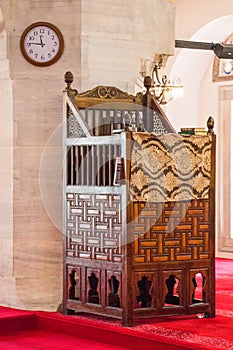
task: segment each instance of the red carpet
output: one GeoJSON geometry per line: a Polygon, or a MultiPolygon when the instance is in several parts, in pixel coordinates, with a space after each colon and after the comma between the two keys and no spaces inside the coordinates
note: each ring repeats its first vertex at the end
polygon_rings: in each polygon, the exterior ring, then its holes
{"type": "Polygon", "coordinates": [[[90,350],[122,350],[126,349],[141,350],[148,349],[165,350],[169,349],[173,350],[192,349],[218,349],[233,350],[233,260],[221,259],[216,259],[216,282],[217,286],[216,296],[217,304],[216,311],[217,317],[212,319],[198,318],[197,316],[179,317],[170,317],[159,319],[155,318],[149,322],[138,324],[134,327],[130,328],[122,328],[117,321],[111,321],[104,319],[80,316],[64,316],[58,313],[36,312],[17,310],[9,308],[0,307],[0,350],[42,349],[57,350],[75,349],[90,350]]]}

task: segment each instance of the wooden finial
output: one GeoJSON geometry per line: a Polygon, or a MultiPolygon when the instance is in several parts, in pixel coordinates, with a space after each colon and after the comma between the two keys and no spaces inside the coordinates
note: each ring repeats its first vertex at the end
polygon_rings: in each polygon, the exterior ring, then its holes
{"type": "Polygon", "coordinates": [[[209,135],[213,135],[214,133],[214,129],[213,131],[214,125],[214,121],[213,117],[209,116],[208,121],[207,119],[208,134],[209,135]]]}
{"type": "Polygon", "coordinates": [[[150,76],[146,76],[144,79],[144,85],[147,90],[148,91],[149,91],[152,85],[152,80],[150,76]]]}
{"type": "Polygon", "coordinates": [[[65,80],[65,81],[67,85],[66,89],[69,90],[71,89],[71,85],[73,81],[73,76],[72,72],[68,71],[67,71],[64,76],[65,80]]]}

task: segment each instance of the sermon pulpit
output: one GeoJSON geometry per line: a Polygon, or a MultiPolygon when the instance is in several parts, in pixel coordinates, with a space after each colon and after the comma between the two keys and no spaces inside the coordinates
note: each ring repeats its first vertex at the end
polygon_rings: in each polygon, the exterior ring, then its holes
{"type": "Polygon", "coordinates": [[[215,136],[211,127],[205,135],[183,135],[176,132],[150,91],[150,80],[145,80],[146,94],[131,95],[112,86],[98,86],[81,94],[71,87],[73,75],[67,71],[65,78],[67,86],[64,92],[64,169],[63,173],[64,183],[64,288],[63,313],[85,313],[120,318],[123,326],[132,326],[137,319],[174,315],[202,314],[207,317],[215,317],[215,136]]]}

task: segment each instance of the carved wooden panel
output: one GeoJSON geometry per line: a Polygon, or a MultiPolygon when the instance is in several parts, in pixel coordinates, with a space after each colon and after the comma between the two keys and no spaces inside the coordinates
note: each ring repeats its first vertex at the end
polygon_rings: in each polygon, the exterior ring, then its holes
{"type": "Polygon", "coordinates": [[[162,288],[163,294],[163,299],[162,299],[164,306],[168,307],[174,306],[183,305],[184,302],[183,299],[182,287],[184,287],[184,282],[182,276],[182,270],[164,270],[163,273],[163,284],[162,288]]]}
{"type": "Polygon", "coordinates": [[[68,299],[79,300],[80,300],[81,294],[81,271],[80,267],[74,266],[76,267],[70,266],[68,266],[67,269],[67,293],[68,299]]]}
{"type": "Polygon", "coordinates": [[[96,304],[100,304],[101,292],[101,271],[98,269],[87,268],[87,272],[86,289],[86,302],[96,304]]]}
{"type": "Polygon", "coordinates": [[[68,193],[67,196],[66,228],[67,244],[67,256],[99,260],[105,261],[120,262],[122,261],[122,229],[121,196],[117,194],[88,194],[68,193]]]}
{"type": "Polygon", "coordinates": [[[154,308],[156,307],[158,295],[157,296],[158,288],[158,282],[157,273],[155,272],[148,271],[145,271],[141,272],[135,272],[134,277],[135,284],[134,287],[134,294],[135,308],[154,308]]]}
{"type": "MultiPolygon", "coordinates": [[[[87,92],[81,93],[76,95],[75,98],[78,106],[79,102],[83,102],[85,98],[93,99],[97,98],[99,103],[101,103],[101,99],[114,100],[125,100],[125,102],[129,101],[130,102],[135,102],[136,98],[136,97],[129,94],[128,93],[121,90],[116,87],[112,86],[96,86],[91,90],[85,91],[87,92]]],[[[142,94],[140,94],[138,98],[139,98],[139,103],[142,94]]]]}
{"type": "Polygon", "coordinates": [[[107,301],[107,306],[116,307],[118,308],[121,307],[122,299],[122,276],[121,272],[111,271],[107,270],[109,271],[106,271],[106,286],[105,286],[107,301]]]}
{"type": "Polygon", "coordinates": [[[209,302],[209,294],[210,296],[209,289],[209,270],[210,269],[206,268],[199,269],[191,269],[190,272],[190,304],[194,304],[200,302],[209,302]]]}
{"type": "Polygon", "coordinates": [[[134,203],[134,220],[133,224],[134,242],[134,263],[140,263],[179,261],[184,261],[209,259],[210,255],[210,204],[208,199],[201,199],[188,202],[148,203],[134,203]]]}
{"type": "Polygon", "coordinates": [[[76,312],[84,312],[121,318],[123,326],[133,326],[135,319],[166,315],[180,315],[200,313],[211,317],[215,317],[214,240],[215,221],[214,217],[215,149],[215,137],[212,133],[212,129],[208,126],[211,136],[200,138],[200,144],[188,137],[183,141],[190,151],[184,160],[185,151],[180,148],[182,144],[170,141],[179,139],[163,111],[150,93],[151,79],[145,79],[146,94],[138,96],[131,96],[113,87],[101,86],[81,94],[70,88],[73,78],[66,79],[67,87],[64,97],[64,160],[64,212],[65,241],[63,313],[76,312]],[[141,134],[142,145],[148,153],[145,163],[145,154],[138,154],[134,162],[132,148],[136,141],[133,137],[137,134],[141,134]],[[144,123],[146,131],[162,134],[154,148],[155,136],[131,132],[119,133],[119,129],[135,130],[135,124],[141,132],[144,123]],[[187,192],[199,192],[194,196],[176,196],[183,191],[187,192]],[[137,197],[129,190],[133,175],[135,180],[134,187],[137,197]],[[162,189],[164,196],[155,198],[154,194],[162,189]],[[161,140],[165,140],[168,147],[164,149],[161,140]],[[149,174],[148,179],[144,181],[144,175],[149,174]],[[174,145],[177,145],[174,159],[174,145]],[[125,165],[123,177],[123,167],[118,164],[125,165]],[[119,181],[115,181],[119,173],[119,181]]]}

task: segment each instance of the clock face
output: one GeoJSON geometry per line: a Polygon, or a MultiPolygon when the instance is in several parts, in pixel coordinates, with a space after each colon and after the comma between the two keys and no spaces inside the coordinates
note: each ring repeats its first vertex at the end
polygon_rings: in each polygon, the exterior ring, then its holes
{"type": "Polygon", "coordinates": [[[38,22],[33,24],[26,28],[21,37],[20,45],[23,56],[31,63],[38,66],[46,66],[50,65],[54,63],[59,59],[62,54],[64,47],[64,42],[63,37],[61,33],[58,28],[51,24],[44,22],[38,22]]]}

